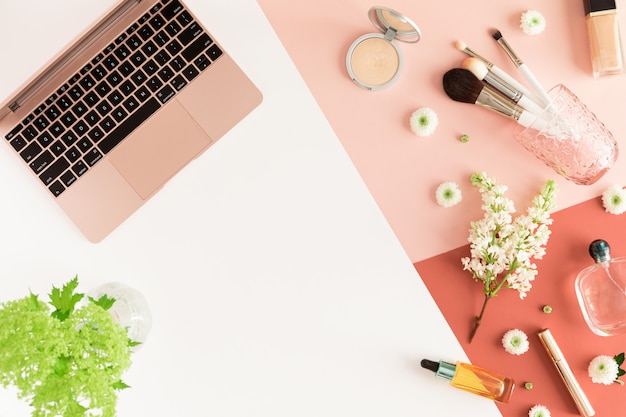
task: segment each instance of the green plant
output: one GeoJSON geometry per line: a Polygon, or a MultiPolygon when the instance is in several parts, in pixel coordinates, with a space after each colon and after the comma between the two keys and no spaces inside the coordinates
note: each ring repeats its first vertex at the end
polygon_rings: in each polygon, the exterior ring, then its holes
{"type": "Polygon", "coordinates": [[[79,278],[75,277],[61,288],[52,287],[49,303],[42,302],[32,291],[29,296],[0,304],[0,384],[6,388],[11,385],[17,388],[21,399],[30,402],[33,417],[76,417],[91,416],[114,417],[118,391],[129,387],[120,378],[130,365],[131,347],[136,344],[128,338],[126,329],[114,321],[108,310],[116,300],[105,295],[97,300],[76,292],[79,278]]]}

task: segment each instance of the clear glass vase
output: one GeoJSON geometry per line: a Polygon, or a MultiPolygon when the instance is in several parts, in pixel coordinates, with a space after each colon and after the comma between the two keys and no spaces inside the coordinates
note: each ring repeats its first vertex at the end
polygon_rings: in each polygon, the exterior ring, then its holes
{"type": "Polygon", "coordinates": [[[514,133],[515,139],[529,151],[558,173],[574,183],[582,185],[589,185],[594,183],[606,173],[613,165],[618,155],[618,145],[611,133],[601,121],[564,85],[559,84],[550,90],[549,94],[552,100],[547,109],[528,127],[519,127],[514,133]]]}
{"type": "Polygon", "coordinates": [[[116,321],[123,327],[127,329],[128,336],[131,340],[141,343],[131,349],[135,352],[144,344],[146,340],[152,325],[152,320],[151,313],[146,300],[142,293],[137,290],[122,283],[116,282],[111,282],[102,285],[89,293],[88,296],[97,299],[104,295],[114,298],[116,300],[112,307],[108,310],[116,321]]]}

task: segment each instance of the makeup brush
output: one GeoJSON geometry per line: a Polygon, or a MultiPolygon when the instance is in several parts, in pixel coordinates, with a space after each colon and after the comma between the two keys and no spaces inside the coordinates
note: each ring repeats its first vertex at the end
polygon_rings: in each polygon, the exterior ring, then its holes
{"type": "Polygon", "coordinates": [[[479,105],[488,109],[515,120],[522,126],[527,127],[534,123],[533,127],[539,130],[544,130],[546,123],[535,115],[525,110],[477,78],[471,71],[461,68],[455,68],[447,71],[443,77],[443,86],[446,93],[450,98],[456,101],[479,105]]]}
{"type": "Polygon", "coordinates": [[[495,65],[491,62],[474,51],[469,48],[463,41],[457,41],[455,44],[456,48],[470,56],[479,59],[491,72],[500,77],[521,92],[527,97],[542,107],[542,101],[533,94],[524,86],[503,70],[495,65]]]}
{"type": "Polygon", "coordinates": [[[463,62],[462,67],[472,72],[476,78],[485,82],[516,103],[533,114],[538,117],[544,112],[543,108],[532,100],[527,97],[520,91],[499,76],[491,72],[485,64],[478,59],[473,57],[468,57],[463,62]]]}
{"type": "Polygon", "coordinates": [[[505,39],[500,31],[495,28],[492,32],[492,36],[504,50],[531,86],[540,100],[545,109],[549,104],[551,100],[546,91],[541,85],[537,79],[533,74],[528,67],[513,50],[505,39]]]}

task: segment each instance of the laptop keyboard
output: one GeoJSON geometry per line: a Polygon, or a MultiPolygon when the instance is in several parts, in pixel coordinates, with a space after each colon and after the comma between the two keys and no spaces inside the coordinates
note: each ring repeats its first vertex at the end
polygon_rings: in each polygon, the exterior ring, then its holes
{"type": "Polygon", "coordinates": [[[163,105],[180,91],[223,53],[178,0],[162,0],[95,57],[4,137],[35,173],[55,197],[61,194],[163,105]]]}

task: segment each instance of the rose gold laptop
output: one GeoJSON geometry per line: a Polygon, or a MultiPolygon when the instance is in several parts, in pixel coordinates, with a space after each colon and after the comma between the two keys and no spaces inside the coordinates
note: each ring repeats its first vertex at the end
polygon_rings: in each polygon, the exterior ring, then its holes
{"type": "Polygon", "coordinates": [[[262,95],[228,54],[180,0],[123,0],[37,74],[0,107],[0,135],[35,178],[58,203],[89,240],[99,242],[135,211],[185,165],[204,151],[260,104],[262,95]]]}

